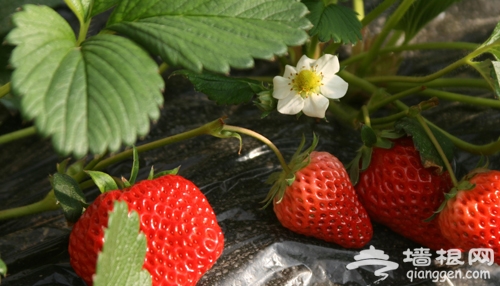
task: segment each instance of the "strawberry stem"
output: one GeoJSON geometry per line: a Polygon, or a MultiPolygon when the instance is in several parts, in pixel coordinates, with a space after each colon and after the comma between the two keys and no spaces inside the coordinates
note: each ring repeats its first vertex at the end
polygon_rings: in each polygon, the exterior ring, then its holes
{"type": "Polygon", "coordinates": [[[3,144],[11,142],[20,139],[35,135],[36,133],[36,128],[33,126],[22,129],[0,136],[0,144],[3,144]]]}
{"type": "Polygon", "coordinates": [[[7,83],[1,86],[0,87],[0,98],[1,98],[9,93],[11,89],[11,84],[12,83],[8,82],[7,83]]]}
{"type": "Polygon", "coordinates": [[[245,128],[234,126],[228,125],[224,125],[223,130],[240,133],[243,134],[247,135],[259,140],[268,146],[275,154],[280,162],[281,165],[283,169],[286,173],[290,173],[291,171],[286,161],[283,156],[279,150],[269,139],[258,133],[254,131],[245,128]]]}
{"type": "Polygon", "coordinates": [[[46,197],[40,201],[24,206],[9,209],[0,211],[0,220],[10,219],[41,212],[47,211],[58,210],[60,206],[56,198],[53,189],[46,196],[46,197]]]}

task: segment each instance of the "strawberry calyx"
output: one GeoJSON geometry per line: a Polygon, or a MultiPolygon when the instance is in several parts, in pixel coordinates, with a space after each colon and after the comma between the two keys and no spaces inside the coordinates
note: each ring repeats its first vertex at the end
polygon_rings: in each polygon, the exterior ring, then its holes
{"type": "Polygon", "coordinates": [[[435,212],[428,218],[423,221],[428,222],[429,222],[433,220],[446,206],[449,200],[455,198],[457,194],[461,191],[467,191],[471,190],[475,188],[475,184],[470,183],[470,179],[472,179],[476,174],[485,172],[488,170],[484,169],[475,169],[465,176],[464,177],[460,182],[458,182],[457,186],[453,187],[448,193],[444,193],[444,194],[445,199],[444,200],[435,212]]]}
{"type": "Polygon", "coordinates": [[[358,150],[354,159],[346,165],[346,169],[348,170],[350,179],[353,185],[356,185],[359,180],[359,173],[367,169],[371,163],[371,159],[373,147],[388,149],[392,148],[393,144],[390,139],[396,139],[404,136],[404,133],[393,130],[381,130],[377,132],[371,127],[367,125],[363,125],[361,128],[361,137],[363,144],[358,150]]]}
{"type": "MultiPolygon", "coordinates": [[[[65,172],[68,160],[62,162],[58,168],[58,172],[51,177],[51,182],[53,186],[55,196],[62,209],[67,221],[71,224],[78,220],[88,206],[81,187],[77,180],[65,172]]],[[[128,188],[135,184],[139,170],[139,157],[137,149],[133,145],[133,164],[129,180],[123,177],[119,178],[113,177],[104,172],[91,170],[81,170],[92,178],[88,182],[93,183],[97,186],[101,193],[128,188]]],[[[177,175],[180,166],[171,170],[162,171],[155,174],[154,167],[152,166],[147,179],[152,180],[168,174],[177,175]]],[[[78,166],[83,165],[78,162],[78,166]]],[[[86,183],[85,181],[82,185],[86,183]]]]}
{"type": "Polygon", "coordinates": [[[300,144],[297,150],[292,157],[288,165],[288,170],[284,169],[281,171],[272,173],[266,182],[267,184],[271,184],[272,186],[266,198],[261,202],[265,204],[262,208],[266,208],[273,200],[277,203],[280,203],[283,198],[285,191],[288,186],[292,185],[295,180],[295,173],[304,168],[308,166],[311,160],[310,155],[315,149],[318,143],[319,139],[313,132],[313,139],[311,144],[308,148],[304,150],[305,141],[305,137],[303,136],[300,144]]]}

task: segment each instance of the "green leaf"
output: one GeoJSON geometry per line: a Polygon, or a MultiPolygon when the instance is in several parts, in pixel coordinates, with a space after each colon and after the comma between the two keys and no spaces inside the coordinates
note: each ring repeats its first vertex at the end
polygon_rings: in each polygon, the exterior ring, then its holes
{"type": "Polygon", "coordinates": [[[196,90],[207,95],[209,99],[221,104],[237,104],[249,102],[255,94],[256,94],[266,89],[261,82],[253,80],[240,78],[233,78],[206,72],[200,74],[189,70],[181,70],[173,73],[173,75],[180,75],[184,76],[190,80],[196,90]]]}
{"type": "Polygon", "coordinates": [[[11,21],[11,15],[16,12],[17,9],[26,4],[33,4],[44,5],[52,7],[55,7],[64,3],[63,0],[8,0],[0,0],[0,34],[6,33],[13,28],[11,21]]]}
{"type": "Polygon", "coordinates": [[[90,11],[92,7],[92,4],[93,0],[64,0],[64,1],[67,5],[73,12],[79,20],[81,24],[87,22],[90,16],[90,11]]]}
{"type": "Polygon", "coordinates": [[[322,0],[307,0],[302,1],[308,8],[311,13],[306,16],[314,26],[309,32],[310,36],[318,35],[318,39],[323,42],[331,40],[335,42],[351,43],[354,44],[360,40],[362,40],[362,35],[361,33],[362,25],[358,18],[356,13],[351,9],[344,6],[332,4],[325,6],[322,0]]]}
{"type": "Polygon", "coordinates": [[[65,217],[68,221],[73,223],[77,221],[81,215],[83,211],[84,206],[86,206],[86,202],[85,197],[78,184],[71,176],[64,174],[58,173],[54,173],[52,182],[55,196],[59,202],[64,213],[65,217]]]}
{"type": "Polygon", "coordinates": [[[92,17],[106,11],[114,6],[118,4],[119,0],[94,0],[93,7],[92,5],[92,10],[90,16],[92,17]]]}
{"type": "Polygon", "coordinates": [[[490,73],[493,83],[493,90],[495,91],[497,98],[500,98],[500,62],[498,61],[492,61],[492,68],[490,73]]]}
{"type": "MultiPolygon", "coordinates": [[[[436,167],[442,170],[444,165],[443,161],[434,145],[417,119],[410,117],[405,117],[395,122],[395,129],[397,130],[404,131],[413,137],[413,141],[417,150],[419,151],[422,163],[424,167],[436,167]]],[[[453,148],[454,146],[450,139],[438,130],[430,126],[429,126],[436,139],[439,143],[449,161],[451,161],[453,157],[453,148]]]]}
{"type": "Polygon", "coordinates": [[[361,129],[361,137],[363,142],[365,146],[369,147],[373,147],[377,141],[377,136],[375,132],[370,126],[364,125],[363,125],[361,129]]]}
{"type": "MultiPolygon", "coordinates": [[[[479,47],[478,48],[497,43],[500,39],[500,21],[496,26],[489,38],[479,47]]],[[[497,60],[499,60],[498,57],[497,60]]]]}
{"type": "Polygon", "coordinates": [[[396,26],[395,28],[401,30],[405,31],[405,42],[409,42],[426,24],[432,20],[442,12],[446,10],[450,6],[456,2],[460,1],[462,0],[441,0],[437,1],[421,0],[417,0],[407,11],[396,26]]]}
{"type": "Polygon", "coordinates": [[[115,202],[113,210],[109,215],[108,226],[104,233],[104,242],[102,250],[99,254],[97,260],[96,273],[93,279],[93,286],[124,285],[152,285],[151,276],[149,272],[143,268],[147,247],[146,237],[140,230],[139,216],[135,210],[129,213],[127,203],[123,202],[115,202]]]}
{"type": "Polygon", "coordinates": [[[3,260],[1,258],[0,260],[0,280],[1,282],[1,277],[3,276],[5,277],[7,273],[7,266],[3,260]]]}
{"type": "Polygon", "coordinates": [[[159,172],[152,177],[154,178],[158,178],[162,176],[169,175],[176,175],[178,172],[180,168],[180,167],[181,166],[177,167],[171,170],[167,170],[159,172]]]}
{"type": "Polygon", "coordinates": [[[86,171],[87,175],[88,173],[92,179],[101,192],[102,193],[104,193],[108,191],[117,190],[119,189],[114,179],[109,175],[103,172],[97,171],[86,171]]]}
{"type": "Polygon", "coordinates": [[[163,98],[161,93],[164,83],[157,70],[157,65],[144,50],[128,39],[119,36],[106,34],[92,37],[83,42],[82,47],[76,47],[76,39],[71,28],[65,20],[50,8],[43,6],[25,5],[22,12],[15,14],[13,18],[16,26],[7,37],[8,42],[17,45],[12,54],[11,61],[15,69],[12,78],[12,93],[22,97],[22,111],[28,120],[35,119],[35,124],[41,135],[52,136],[52,142],[56,150],[63,155],[72,153],[78,158],[90,151],[97,155],[108,151],[117,151],[122,144],[131,145],[135,142],[138,136],[143,136],[149,131],[150,119],[157,119],[160,115],[158,106],[162,104],[163,98]]]}
{"type": "Polygon", "coordinates": [[[241,68],[249,68],[253,66],[253,58],[271,59],[276,55],[283,55],[287,53],[287,45],[295,46],[303,44],[307,39],[307,33],[303,30],[310,28],[310,22],[304,17],[307,12],[306,7],[300,2],[289,0],[168,0],[160,1],[125,0],[119,2],[108,22],[107,28],[120,33],[138,42],[152,53],[159,55],[170,65],[179,65],[191,70],[199,72],[204,68],[213,72],[229,73],[230,67],[241,68]]]}
{"type": "Polygon", "coordinates": [[[498,97],[500,96],[500,90],[498,80],[499,79],[498,74],[499,62],[495,61],[488,60],[490,59],[479,62],[471,62],[469,63],[485,80],[498,97]]]}
{"type": "Polygon", "coordinates": [[[497,61],[500,61],[500,21],[496,26],[489,38],[481,45],[475,50],[482,49],[486,46],[490,46],[488,50],[486,52],[490,53],[494,56],[497,61]]]}
{"type": "MultiPolygon", "coordinates": [[[[52,7],[55,7],[64,3],[64,0],[15,0],[17,1],[9,0],[0,0],[0,67],[0,86],[10,81],[11,74],[12,70],[9,66],[9,60],[13,47],[11,46],[1,44],[4,42],[6,34],[13,28],[13,24],[11,20],[11,15],[17,11],[22,5],[32,3],[32,4],[45,5],[52,7]]],[[[3,101],[5,98],[0,99],[3,101]]]]}

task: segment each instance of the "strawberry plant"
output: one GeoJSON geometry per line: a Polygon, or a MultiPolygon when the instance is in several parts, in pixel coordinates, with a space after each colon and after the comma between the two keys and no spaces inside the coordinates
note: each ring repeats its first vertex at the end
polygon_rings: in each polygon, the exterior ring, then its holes
{"type": "MultiPolygon", "coordinates": [[[[370,4],[363,1],[300,0],[42,0],[0,1],[0,67],[0,136],[6,167],[15,156],[9,148],[35,135],[48,141],[59,163],[53,165],[41,200],[18,203],[9,198],[1,205],[0,221],[30,219],[49,212],[61,213],[71,232],[68,251],[72,269],[88,284],[101,285],[149,284],[194,285],[226,254],[223,233],[233,230],[218,225],[217,201],[207,201],[205,190],[181,175],[140,173],[138,156],[163,148],[183,150],[182,142],[206,135],[222,139],[238,139],[239,154],[246,153],[244,136],[263,144],[259,150],[241,155],[238,162],[273,153],[276,160],[261,168],[271,174],[268,197],[258,197],[253,191],[243,194],[261,202],[264,210],[272,205],[272,219],[265,221],[280,231],[286,229],[297,239],[304,239],[333,248],[358,249],[379,241],[378,224],[384,225],[392,232],[433,250],[491,248],[499,256],[494,223],[498,219],[494,203],[496,169],[481,172],[465,167],[470,174],[459,182],[454,161],[465,156],[495,156],[500,150],[500,139],[485,142],[450,132],[448,115],[455,112],[450,106],[467,106],[472,117],[478,109],[499,110],[500,23],[478,42],[422,42],[418,34],[447,14],[465,7],[460,1],[385,0],[370,4]],[[343,154],[344,149],[319,144],[314,134],[310,147],[304,150],[305,141],[292,151],[275,142],[299,142],[293,128],[275,127],[273,141],[251,128],[227,124],[233,116],[261,122],[261,127],[282,117],[304,127],[305,137],[321,129],[341,143],[344,136],[360,135],[354,152],[343,154]],[[409,52],[428,50],[458,51],[455,59],[428,73],[404,74],[409,52]],[[196,104],[230,106],[221,114],[212,114],[207,106],[203,111],[186,111],[182,104],[170,106],[169,83],[187,81],[200,95],[196,104]],[[129,179],[123,179],[114,167],[132,157],[129,179]],[[177,124],[176,117],[196,118],[186,124],[177,124]],[[267,66],[264,73],[253,67],[256,63],[267,66]],[[457,72],[474,71],[466,79],[457,72]],[[475,96],[469,89],[480,89],[482,96],[475,96]],[[103,193],[92,197],[95,186],[103,193]],[[340,125],[354,133],[343,134],[340,125]],[[488,224],[489,232],[478,230],[488,224]],[[105,170],[115,177],[102,175],[105,170]],[[237,107],[253,110],[246,113],[237,107]]],[[[23,272],[0,259],[0,278],[23,272]]],[[[175,163],[172,158],[146,159],[146,165],[175,163]]],[[[203,159],[203,150],[188,150],[203,159]]],[[[185,161],[189,168],[200,160],[185,161]]],[[[29,178],[22,170],[10,169],[29,178]]],[[[237,237],[228,249],[240,242],[237,237]]],[[[236,150],[216,149],[222,153],[236,150]]],[[[256,188],[268,188],[263,182],[256,188]]]]}

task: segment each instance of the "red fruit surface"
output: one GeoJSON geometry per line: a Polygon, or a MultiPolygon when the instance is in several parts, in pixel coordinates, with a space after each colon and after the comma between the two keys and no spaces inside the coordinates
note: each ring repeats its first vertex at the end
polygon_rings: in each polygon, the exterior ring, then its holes
{"type": "Polygon", "coordinates": [[[127,189],[107,192],[100,195],[87,209],[74,226],[70,236],[69,246],[70,262],[76,273],[86,281],[88,285],[92,285],[92,276],[95,272],[97,255],[102,250],[104,230],[107,226],[109,213],[112,209],[116,200],[127,202],[129,209],[137,211],[140,217],[140,228],[147,238],[147,251],[144,266],[152,276],[153,285],[195,285],[205,272],[211,268],[223,251],[224,243],[224,238],[213,211],[206,198],[192,182],[180,176],[174,175],[166,175],[153,180],[144,180],[127,189]]]}
{"type": "Polygon", "coordinates": [[[444,200],[444,193],[449,192],[453,185],[448,172],[438,173],[435,168],[425,168],[421,161],[419,153],[415,148],[410,136],[394,140],[394,148],[388,149],[374,147],[369,167],[360,174],[359,181],[355,188],[361,202],[364,206],[373,221],[383,224],[397,233],[433,250],[454,248],[453,244],[444,238],[435,219],[430,222],[423,222],[435,212],[444,200]]]}
{"type": "Polygon", "coordinates": [[[347,248],[361,248],[371,240],[373,233],[372,226],[367,213],[359,202],[349,177],[342,163],[334,156],[329,153],[312,151],[310,155],[311,162],[305,167],[295,173],[296,179],[285,191],[282,201],[278,204],[276,196],[273,202],[275,214],[283,226],[297,233],[335,243],[347,248]]]}
{"type": "Polygon", "coordinates": [[[445,207],[439,214],[438,221],[444,236],[458,247],[468,252],[471,248],[484,248],[493,249],[494,253],[495,262],[500,265],[500,171],[493,170],[476,174],[468,181],[476,186],[470,190],[462,190],[457,193],[455,197],[448,200],[445,207]]]}

